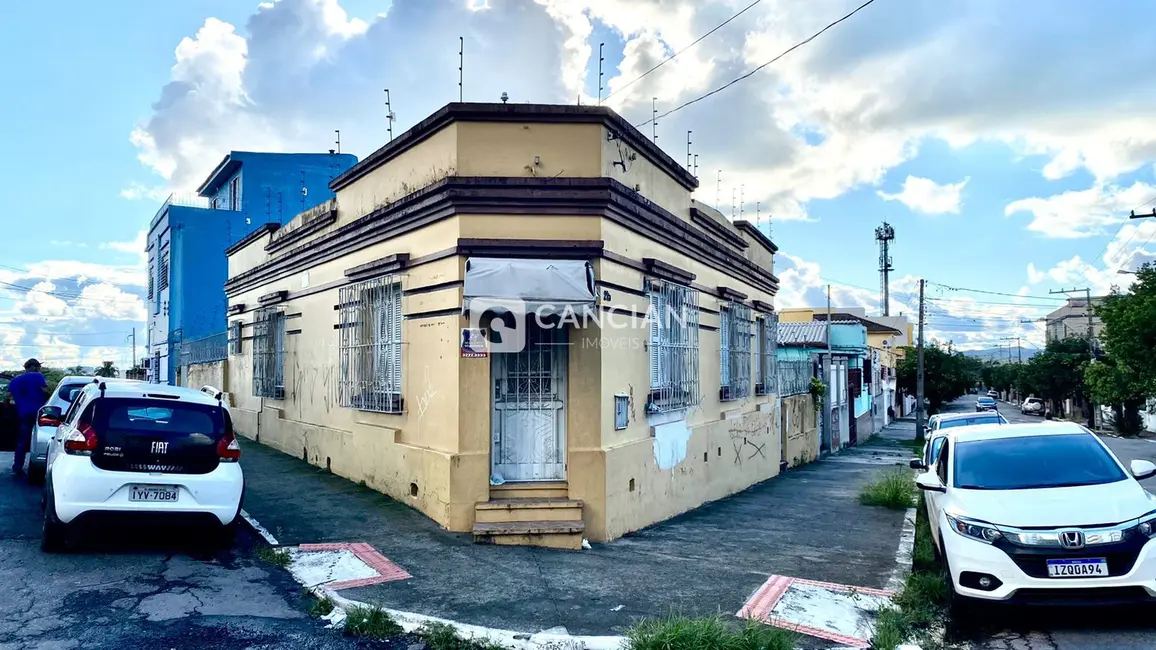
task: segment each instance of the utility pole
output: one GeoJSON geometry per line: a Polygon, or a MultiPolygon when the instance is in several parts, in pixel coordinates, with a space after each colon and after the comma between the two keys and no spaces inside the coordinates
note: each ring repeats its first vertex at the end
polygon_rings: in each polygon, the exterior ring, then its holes
{"type": "Polygon", "coordinates": [[[921,278],[919,282],[919,304],[918,327],[917,359],[916,396],[916,442],[923,441],[925,436],[924,427],[925,417],[924,402],[924,294],[925,280],[921,278]]]}
{"type": "Polygon", "coordinates": [[[831,414],[835,396],[833,392],[838,383],[831,381],[833,363],[831,341],[831,287],[828,283],[827,291],[826,347],[827,351],[822,365],[823,379],[828,388],[825,392],[823,403],[823,419],[825,431],[824,439],[828,451],[835,451],[834,439],[837,433],[834,429],[834,425],[831,414]]]}
{"type": "MultiPolygon", "coordinates": [[[[1093,336],[1094,331],[1093,320],[1093,307],[1091,300],[1090,287],[1078,288],[1054,290],[1049,292],[1051,294],[1065,294],[1076,293],[1082,291],[1085,293],[1086,300],[1085,309],[1087,317],[1087,340],[1089,348],[1089,363],[1095,363],[1095,352],[1093,336]]],[[[1095,406],[1088,395],[1089,419],[1089,428],[1095,428],[1095,406]]],[[[1148,215],[1131,216],[1131,218],[1138,218],[1148,215]]]]}
{"type": "Polygon", "coordinates": [[[136,340],[135,327],[133,327],[131,336],[132,346],[132,368],[136,368],[137,365],[136,360],[136,340]]]}

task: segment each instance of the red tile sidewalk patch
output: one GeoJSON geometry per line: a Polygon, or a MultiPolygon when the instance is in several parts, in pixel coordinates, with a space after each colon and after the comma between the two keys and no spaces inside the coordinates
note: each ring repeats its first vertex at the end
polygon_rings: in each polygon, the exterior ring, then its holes
{"type": "Polygon", "coordinates": [[[359,559],[379,574],[377,577],[335,582],[325,585],[330,589],[341,589],[365,586],[412,578],[410,574],[381,554],[368,543],[323,543],[321,544],[302,544],[298,546],[298,550],[303,552],[320,551],[348,551],[352,553],[359,559]]]}
{"type": "Polygon", "coordinates": [[[769,625],[842,644],[850,647],[865,648],[870,646],[869,640],[797,623],[771,614],[792,585],[805,585],[837,592],[866,594],[883,598],[891,598],[893,591],[844,585],[777,575],[771,575],[766,582],[755,591],[736,615],[741,618],[760,621],[769,625]]]}

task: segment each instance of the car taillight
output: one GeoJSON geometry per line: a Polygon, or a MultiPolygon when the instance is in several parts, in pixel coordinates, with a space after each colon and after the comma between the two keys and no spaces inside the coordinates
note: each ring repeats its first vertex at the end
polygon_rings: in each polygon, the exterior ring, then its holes
{"type": "Polygon", "coordinates": [[[42,416],[38,418],[38,426],[43,427],[55,427],[59,426],[61,422],[59,420],[52,418],[42,416]]]}
{"type": "Polygon", "coordinates": [[[97,433],[89,424],[82,424],[66,437],[63,443],[64,449],[66,453],[74,455],[91,455],[97,446],[97,433]]]}
{"type": "Polygon", "coordinates": [[[217,444],[217,451],[220,462],[238,462],[241,456],[241,451],[240,446],[232,430],[228,428],[217,444]]]}

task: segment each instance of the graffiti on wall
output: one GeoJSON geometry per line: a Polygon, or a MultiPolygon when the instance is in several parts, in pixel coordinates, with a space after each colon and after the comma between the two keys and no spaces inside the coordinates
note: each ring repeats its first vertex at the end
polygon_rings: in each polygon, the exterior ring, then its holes
{"type": "Polygon", "coordinates": [[[757,459],[767,459],[768,444],[774,439],[778,417],[777,409],[769,411],[758,411],[746,414],[740,418],[729,421],[728,433],[730,438],[734,455],[734,465],[741,466],[745,462],[757,459]]]}

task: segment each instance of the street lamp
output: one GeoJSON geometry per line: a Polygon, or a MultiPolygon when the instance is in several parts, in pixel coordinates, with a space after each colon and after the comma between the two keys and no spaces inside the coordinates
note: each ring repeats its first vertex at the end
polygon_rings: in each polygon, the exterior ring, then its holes
{"type": "Polygon", "coordinates": [[[1119,274],[1129,275],[1136,275],[1136,271],[1131,271],[1120,269],[1116,272],[1119,274]]]}

